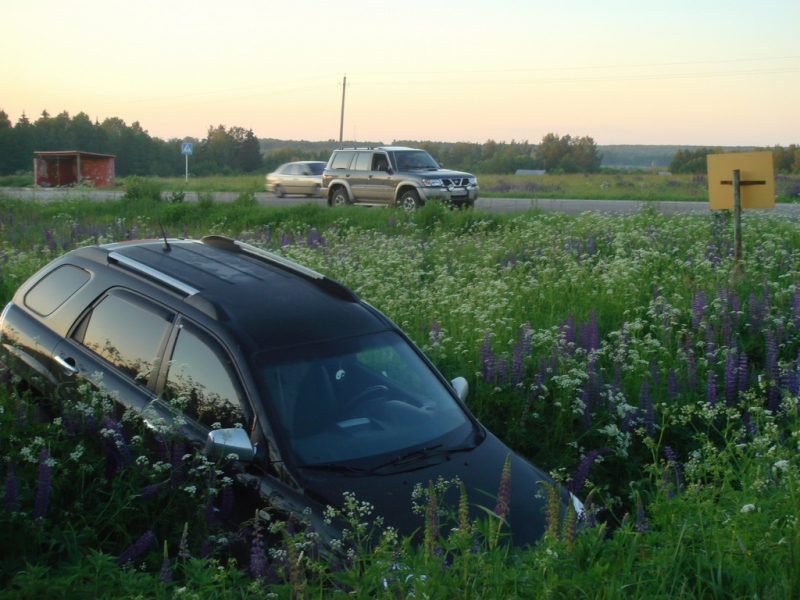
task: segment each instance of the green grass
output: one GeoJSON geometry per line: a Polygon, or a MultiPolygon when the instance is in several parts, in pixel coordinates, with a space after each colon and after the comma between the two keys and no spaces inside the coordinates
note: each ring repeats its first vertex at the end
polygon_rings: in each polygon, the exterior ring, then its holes
{"type": "MultiPolygon", "coordinates": [[[[708,201],[707,181],[704,175],[663,175],[643,170],[639,171],[592,174],[526,176],[504,175],[480,175],[479,180],[482,197],[624,200],[651,201],[708,201]]],[[[128,180],[140,183],[144,181],[162,191],[174,193],[187,192],[234,192],[247,193],[264,191],[264,174],[232,176],[189,177],[188,184],[184,178],[118,178],[115,187],[98,189],[127,189],[128,180]]],[[[800,202],[800,175],[777,175],[776,180],[776,202],[800,202]]],[[[24,187],[32,184],[32,176],[0,176],[0,189],[4,186],[24,187]]]]}
{"type": "Polygon", "coordinates": [[[335,565],[316,553],[305,532],[273,527],[283,541],[269,543],[277,576],[252,579],[245,563],[231,564],[223,551],[201,560],[199,545],[212,534],[198,516],[204,509],[181,494],[166,494],[148,508],[147,523],[157,538],[135,565],[120,567],[113,559],[141,535],[136,489],[152,476],[148,470],[131,468],[111,477],[96,475],[79,489],[71,455],[81,443],[87,464],[100,474],[105,466],[97,435],[69,436],[60,425],[38,420],[30,398],[7,389],[0,401],[0,443],[7,468],[13,463],[20,491],[16,512],[0,506],[0,534],[7,541],[0,553],[5,597],[230,597],[354,597],[509,598],[793,598],[800,595],[800,497],[800,459],[797,452],[800,326],[800,225],[763,212],[743,216],[743,275],[733,278],[732,221],[723,214],[670,216],[651,211],[628,217],[530,212],[504,215],[448,210],[434,203],[413,214],[393,210],[327,209],[313,205],[271,208],[245,202],[209,205],[137,201],[43,203],[0,200],[0,300],[6,301],[20,283],[54,256],[77,245],[160,235],[160,222],[170,235],[228,234],[286,256],[341,281],[398,323],[449,379],[462,374],[470,381],[469,407],[494,433],[565,485],[574,484],[577,465],[602,448],[578,494],[598,510],[589,514],[596,522],[575,531],[568,517],[550,517],[551,532],[533,548],[517,551],[502,544],[505,526],[496,515],[468,524],[459,519],[458,494],[428,493],[438,509],[420,516],[420,526],[430,535],[417,547],[384,532],[377,539],[358,534],[360,527],[378,527],[374,515],[353,514],[345,501],[339,510],[353,520],[352,559],[335,565]],[[40,476],[38,455],[45,445],[54,459],[53,486],[60,499],[43,522],[31,518],[40,476]],[[178,556],[184,522],[189,522],[190,558],[178,556]],[[159,582],[165,542],[173,581],[159,582]],[[431,514],[439,514],[436,537],[431,514]]]}

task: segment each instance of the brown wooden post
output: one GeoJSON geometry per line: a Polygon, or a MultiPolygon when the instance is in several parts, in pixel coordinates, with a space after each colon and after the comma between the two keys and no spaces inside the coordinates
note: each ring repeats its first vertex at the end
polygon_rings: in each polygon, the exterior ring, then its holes
{"type": "Polygon", "coordinates": [[[732,184],[733,192],[734,228],[734,264],[732,278],[735,279],[741,275],[742,269],[741,263],[742,253],[741,208],[740,181],[740,170],[733,170],[732,184]]]}

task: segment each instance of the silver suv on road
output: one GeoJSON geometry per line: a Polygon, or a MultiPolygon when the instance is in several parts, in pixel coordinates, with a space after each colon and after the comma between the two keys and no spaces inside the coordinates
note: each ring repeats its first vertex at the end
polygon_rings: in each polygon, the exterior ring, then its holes
{"type": "Polygon", "coordinates": [[[341,148],[334,151],[322,175],[322,195],[332,207],[343,206],[349,204],[399,206],[411,211],[421,206],[428,200],[435,199],[444,201],[458,207],[472,207],[479,194],[476,176],[468,173],[446,170],[425,151],[406,147],[387,146],[364,148],[341,148]]]}

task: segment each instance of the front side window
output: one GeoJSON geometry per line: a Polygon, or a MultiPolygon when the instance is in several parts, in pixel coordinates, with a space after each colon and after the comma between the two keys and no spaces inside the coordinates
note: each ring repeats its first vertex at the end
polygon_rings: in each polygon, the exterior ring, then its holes
{"type": "Polygon", "coordinates": [[[230,359],[215,340],[190,323],[182,323],[180,327],[172,354],[169,360],[164,395],[169,403],[178,407],[185,415],[209,428],[216,427],[228,428],[245,426],[245,416],[242,406],[243,397],[237,376],[230,359]]]}
{"type": "Polygon", "coordinates": [[[131,378],[146,384],[157,366],[157,358],[174,316],[171,312],[128,292],[116,291],[110,293],[94,307],[79,331],[83,345],[113,364],[131,378]]]}
{"type": "Polygon", "coordinates": [[[309,465],[373,457],[432,442],[460,429],[464,432],[472,431],[472,422],[439,378],[403,338],[394,332],[383,333],[263,354],[258,357],[259,373],[269,401],[300,464],[309,465]]]}

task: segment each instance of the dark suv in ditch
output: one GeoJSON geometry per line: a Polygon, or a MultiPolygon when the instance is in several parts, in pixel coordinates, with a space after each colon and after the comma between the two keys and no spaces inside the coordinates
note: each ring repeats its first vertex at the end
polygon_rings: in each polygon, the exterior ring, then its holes
{"type": "Polygon", "coordinates": [[[479,193],[477,178],[471,174],[443,169],[425,150],[395,146],[362,148],[340,148],[334,151],[322,175],[322,196],[327,198],[329,205],[335,207],[351,204],[397,206],[410,210],[416,209],[429,200],[439,200],[457,207],[473,207],[479,193]]]}
{"type": "MultiPolygon", "coordinates": [[[[59,257],[22,285],[0,315],[0,371],[12,371],[48,399],[84,383],[111,391],[121,407],[142,411],[145,419],[180,423],[184,434],[211,458],[237,457],[231,464],[236,502],[248,504],[244,512],[270,507],[299,517],[307,513],[322,538],[334,539],[340,530],[323,518],[326,507],[342,508],[346,491],[373,505],[386,524],[410,535],[423,524],[412,509],[412,489],[440,477],[464,482],[475,517],[482,514],[479,506],[491,509],[507,456],[511,456],[511,512],[508,519],[515,544],[534,543],[545,531],[541,486],[551,478],[512,452],[474,418],[466,408],[467,382],[461,377],[449,382],[393,322],[336,280],[256,247],[223,236],[208,236],[198,240],[173,239],[133,241],[81,248],[59,257]]],[[[565,493],[562,500],[579,508],[581,504],[565,493]]]]}

